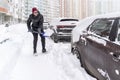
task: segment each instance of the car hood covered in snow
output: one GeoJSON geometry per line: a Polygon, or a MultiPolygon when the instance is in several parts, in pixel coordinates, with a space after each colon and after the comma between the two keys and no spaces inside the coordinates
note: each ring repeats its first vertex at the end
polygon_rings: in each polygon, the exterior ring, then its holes
{"type": "Polygon", "coordinates": [[[120,17],[120,12],[116,12],[118,13],[113,13],[101,15],[94,16],[83,19],[77,26],[77,27],[74,28],[72,32],[72,41],[73,43],[79,41],[79,38],[82,33],[83,35],[83,31],[95,20],[101,18],[111,18],[120,17]]]}

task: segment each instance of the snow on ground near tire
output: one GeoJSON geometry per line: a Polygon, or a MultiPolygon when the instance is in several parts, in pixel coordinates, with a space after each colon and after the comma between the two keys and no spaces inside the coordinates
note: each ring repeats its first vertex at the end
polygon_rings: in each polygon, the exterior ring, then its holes
{"type": "Polygon", "coordinates": [[[46,54],[42,54],[41,51],[41,43],[39,38],[38,45],[38,52],[39,56],[35,57],[34,55],[33,57],[32,40],[33,38],[31,33],[27,33],[26,25],[22,24],[17,24],[19,25],[12,26],[9,32],[9,36],[7,36],[11,39],[9,41],[1,45],[0,46],[0,64],[4,64],[2,68],[0,65],[0,80],[97,80],[88,75],[84,69],[80,67],[80,63],[78,59],[70,52],[70,44],[68,43],[61,43],[55,44],[51,39],[47,38],[46,39],[46,47],[48,52],[46,54]],[[4,50],[1,49],[5,48],[4,49],[4,50]],[[2,55],[2,59],[1,57],[2,55]],[[12,28],[13,27],[15,28],[12,28]]]}

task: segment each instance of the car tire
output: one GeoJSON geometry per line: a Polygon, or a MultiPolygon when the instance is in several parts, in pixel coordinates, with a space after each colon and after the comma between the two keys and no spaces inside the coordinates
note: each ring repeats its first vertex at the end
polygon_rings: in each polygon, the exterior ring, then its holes
{"type": "Polygon", "coordinates": [[[54,32],[51,36],[51,39],[56,43],[58,43],[57,33],[56,35],[54,32]]]}
{"type": "Polygon", "coordinates": [[[58,39],[56,33],[53,38],[54,42],[57,43],[58,43],[58,39]]]}
{"type": "Polygon", "coordinates": [[[57,43],[58,43],[58,39],[55,39],[54,37],[54,42],[57,43]]]}
{"type": "Polygon", "coordinates": [[[71,48],[71,53],[73,53],[73,48],[71,48]]]}
{"type": "Polygon", "coordinates": [[[84,64],[82,63],[84,63],[80,54],[80,53],[77,49],[77,48],[74,49],[72,48],[73,55],[77,54],[76,55],[77,57],[80,61],[81,67],[84,67],[84,64]]]}

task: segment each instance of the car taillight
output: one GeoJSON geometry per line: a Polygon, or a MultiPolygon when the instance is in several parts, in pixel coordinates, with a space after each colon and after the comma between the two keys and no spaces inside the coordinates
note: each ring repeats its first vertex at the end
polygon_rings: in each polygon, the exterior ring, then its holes
{"type": "Polygon", "coordinates": [[[57,28],[64,28],[64,26],[57,26],[57,28]]]}

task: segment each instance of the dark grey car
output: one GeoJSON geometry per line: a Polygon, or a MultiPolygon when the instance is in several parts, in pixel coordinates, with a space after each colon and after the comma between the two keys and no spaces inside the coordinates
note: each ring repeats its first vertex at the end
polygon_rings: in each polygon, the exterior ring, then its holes
{"type": "Polygon", "coordinates": [[[112,18],[100,18],[96,19],[88,26],[86,30],[83,31],[83,34],[80,35],[79,41],[73,43],[71,49],[74,54],[76,54],[79,59],[80,59],[82,67],[84,67],[89,74],[95,77],[99,80],[120,80],[120,42],[119,44],[120,38],[120,17],[114,17],[112,18]]]}

